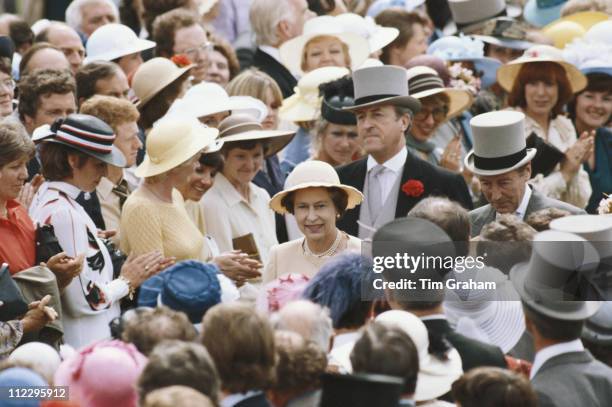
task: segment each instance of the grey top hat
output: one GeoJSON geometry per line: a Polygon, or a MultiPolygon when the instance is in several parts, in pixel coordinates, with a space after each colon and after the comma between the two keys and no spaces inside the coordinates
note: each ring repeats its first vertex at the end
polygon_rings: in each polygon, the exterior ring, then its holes
{"type": "Polygon", "coordinates": [[[478,175],[491,176],[506,173],[519,168],[532,160],[536,153],[534,148],[527,149],[524,126],[525,115],[517,111],[494,111],[481,114],[471,119],[470,123],[473,133],[474,149],[465,156],[464,164],[469,170],[478,175]]]}
{"type": "Polygon", "coordinates": [[[420,101],[410,96],[407,81],[406,70],[401,67],[384,65],[359,69],[353,72],[354,94],[355,95],[354,106],[342,107],[343,110],[355,111],[367,107],[386,104],[401,106],[409,108],[414,112],[418,112],[421,107],[420,101]]]}
{"type": "Polygon", "coordinates": [[[545,231],[536,235],[533,241],[533,250],[529,262],[518,264],[511,270],[510,277],[523,302],[535,311],[551,318],[562,320],[584,320],[595,314],[601,305],[600,301],[586,301],[587,295],[593,291],[592,286],[585,276],[599,265],[599,257],[595,249],[589,242],[577,235],[556,231],[545,231]]]}
{"type": "Polygon", "coordinates": [[[586,321],[583,329],[582,338],[588,341],[601,345],[612,346],[612,301],[608,301],[603,303],[603,304],[597,313],[591,317],[586,321]]]}
{"type": "Polygon", "coordinates": [[[460,30],[471,25],[481,23],[495,17],[506,14],[506,4],[505,0],[449,0],[448,2],[452,17],[458,28],[460,30]]]}

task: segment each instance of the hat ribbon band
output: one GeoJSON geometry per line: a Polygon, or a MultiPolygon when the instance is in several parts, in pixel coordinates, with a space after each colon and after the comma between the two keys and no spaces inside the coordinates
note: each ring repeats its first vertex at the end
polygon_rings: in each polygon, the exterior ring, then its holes
{"type": "Polygon", "coordinates": [[[508,155],[499,157],[482,157],[474,154],[474,166],[479,169],[484,170],[499,170],[512,167],[526,157],[527,153],[526,147],[521,150],[513,154],[508,155]]]}
{"type": "MultiPolygon", "coordinates": [[[[402,95],[394,94],[378,94],[374,95],[371,95],[358,98],[355,99],[355,105],[359,105],[377,101],[383,99],[394,97],[399,97],[402,95]]],[[[404,95],[407,96],[409,95],[404,95]]]]}
{"type": "Polygon", "coordinates": [[[434,89],[444,88],[444,84],[441,78],[431,74],[426,74],[424,75],[418,75],[410,79],[408,83],[409,87],[411,93],[414,94],[429,90],[434,89]]]}
{"type": "Polygon", "coordinates": [[[356,125],[356,118],[354,113],[349,112],[338,109],[329,104],[324,99],[321,108],[321,116],[327,121],[335,124],[346,125],[356,125]]]}
{"type": "Polygon", "coordinates": [[[56,134],[56,139],[60,140],[73,145],[95,152],[106,154],[111,153],[112,149],[112,143],[107,145],[86,140],[86,139],[74,136],[68,133],[64,132],[60,130],[56,134]]]}

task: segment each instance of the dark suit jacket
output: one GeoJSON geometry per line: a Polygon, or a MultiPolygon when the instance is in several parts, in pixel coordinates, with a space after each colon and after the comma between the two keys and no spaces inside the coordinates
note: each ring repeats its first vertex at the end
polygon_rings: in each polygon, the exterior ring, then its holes
{"type": "Polygon", "coordinates": [[[258,394],[258,395],[248,398],[234,405],[236,406],[233,407],[272,407],[272,406],[265,396],[264,394],[258,394]]]}
{"type": "Polygon", "coordinates": [[[540,407],[581,407],[585,406],[594,407],[612,406],[612,368],[595,359],[587,350],[579,352],[572,352],[559,355],[547,360],[532,379],[532,384],[539,398],[540,407]]]}
{"type": "Polygon", "coordinates": [[[268,74],[276,81],[280,88],[284,98],[287,98],[294,93],[294,88],[297,84],[297,80],[295,78],[287,68],[271,56],[257,48],[253,57],[253,66],[268,74]]]}
{"type": "MultiPolygon", "coordinates": [[[[564,202],[544,196],[533,189],[525,214],[525,221],[529,214],[545,208],[556,208],[566,210],[573,214],[586,214],[584,210],[564,202]]],[[[496,217],[496,210],[489,204],[483,206],[473,210],[469,213],[471,226],[471,232],[472,236],[478,236],[485,225],[494,221],[496,217]]]]}
{"type": "MultiPolygon", "coordinates": [[[[472,201],[466,184],[462,176],[433,165],[419,158],[409,151],[404,166],[400,186],[410,179],[420,180],[424,186],[424,193],[418,197],[411,197],[400,191],[398,197],[395,214],[395,218],[405,217],[416,203],[429,196],[444,196],[460,204],[467,209],[472,209],[472,201]]],[[[341,183],[352,186],[363,192],[367,169],[367,156],[361,159],[337,168],[338,173],[341,183]]],[[[337,223],[338,227],[350,235],[357,236],[359,228],[357,223],[359,219],[360,205],[348,211],[337,223]]]]}
{"type": "Polygon", "coordinates": [[[491,366],[507,368],[507,364],[503,352],[499,347],[487,344],[477,340],[469,338],[456,332],[445,319],[432,319],[422,321],[429,331],[445,335],[448,340],[458,352],[462,360],[463,370],[466,372],[473,368],[483,366],[491,366]]]}

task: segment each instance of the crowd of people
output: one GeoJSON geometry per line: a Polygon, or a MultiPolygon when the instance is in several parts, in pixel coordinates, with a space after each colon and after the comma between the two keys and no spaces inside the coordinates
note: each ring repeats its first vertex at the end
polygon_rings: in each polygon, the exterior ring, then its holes
{"type": "Polygon", "coordinates": [[[0,386],[0,406],[159,407],[396,407],[400,406],[569,407],[612,406],[612,5],[604,0],[90,0],[36,2],[1,1],[0,36],[0,386]],[[18,392],[34,386],[52,391],[31,397],[18,392]],[[424,261],[411,270],[401,255],[424,261]]]}

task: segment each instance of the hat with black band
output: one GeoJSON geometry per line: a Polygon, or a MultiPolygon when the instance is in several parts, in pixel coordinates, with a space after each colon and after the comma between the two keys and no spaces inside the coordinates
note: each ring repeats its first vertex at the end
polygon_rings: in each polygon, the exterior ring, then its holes
{"type": "Polygon", "coordinates": [[[469,121],[473,133],[474,149],[466,155],[464,163],[467,168],[477,175],[492,176],[506,173],[517,169],[530,162],[536,154],[536,148],[526,148],[526,142],[524,126],[525,115],[517,111],[493,111],[476,116],[469,121]]]}
{"type": "Polygon", "coordinates": [[[351,76],[346,76],[336,80],[325,83],[319,86],[320,93],[323,96],[321,108],[321,117],[331,123],[341,125],[356,125],[357,121],[354,113],[342,110],[344,107],[352,107],[355,103],[353,91],[353,82],[351,76]]]}

